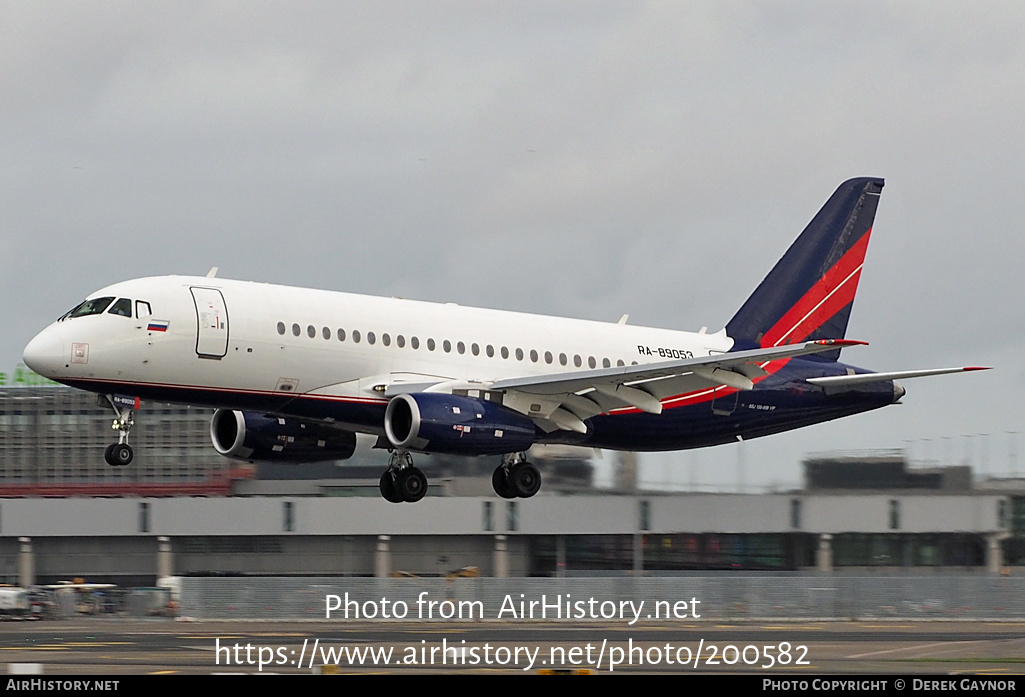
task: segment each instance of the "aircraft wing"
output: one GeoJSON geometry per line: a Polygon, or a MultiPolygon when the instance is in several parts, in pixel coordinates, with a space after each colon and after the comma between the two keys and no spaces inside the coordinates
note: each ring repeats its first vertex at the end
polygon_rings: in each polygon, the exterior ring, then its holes
{"type": "Polygon", "coordinates": [[[633,407],[649,413],[659,414],[662,410],[661,399],[695,390],[723,385],[740,390],[753,390],[754,379],[768,374],[762,366],[769,361],[834,350],[839,347],[865,344],[861,341],[823,339],[790,345],[716,354],[710,356],[636,365],[497,380],[487,384],[487,390],[505,393],[504,404],[533,418],[546,430],[562,429],[585,433],[584,420],[616,408],[633,407]]]}
{"type": "Polygon", "coordinates": [[[711,356],[618,367],[498,380],[489,385],[492,390],[514,389],[535,394],[555,394],[578,391],[606,384],[614,385],[633,384],[672,377],[687,373],[693,373],[703,377],[707,374],[710,384],[722,384],[744,390],[753,389],[751,378],[767,374],[758,366],[769,361],[828,351],[845,346],[867,344],[861,341],[824,339],[785,346],[719,353],[711,356]]]}

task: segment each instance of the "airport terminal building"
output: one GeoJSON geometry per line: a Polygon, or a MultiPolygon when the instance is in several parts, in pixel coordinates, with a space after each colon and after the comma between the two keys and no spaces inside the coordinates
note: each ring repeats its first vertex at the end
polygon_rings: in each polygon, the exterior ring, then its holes
{"type": "Polygon", "coordinates": [[[1025,482],[1019,479],[974,483],[969,467],[909,468],[900,453],[849,458],[825,457],[805,461],[805,486],[797,491],[768,494],[673,493],[592,489],[583,462],[541,462],[547,485],[534,499],[501,500],[490,491],[491,463],[439,461],[430,472],[432,494],[417,504],[390,504],[379,498],[376,484],[384,461],[290,468],[289,472],[222,459],[209,444],[209,410],[144,403],[132,433],[137,459],[128,467],[112,468],[103,461],[103,447],[112,441],[111,412],[93,396],[58,386],[0,388],[0,572],[4,582],[26,585],[76,577],[127,585],[152,584],[157,577],[174,575],[445,576],[473,567],[480,575],[504,577],[727,571],[821,573],[954,569],[983,574],[1013,573],[1025,560],[1025,482]]]}

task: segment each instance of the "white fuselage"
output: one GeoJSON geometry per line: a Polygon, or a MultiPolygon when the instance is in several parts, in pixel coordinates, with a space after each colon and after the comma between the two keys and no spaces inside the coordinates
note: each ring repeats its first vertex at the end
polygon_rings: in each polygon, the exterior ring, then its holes
{"type": "MultiPolygon", "coordinates": [[[[170,276],[139,279],[116,284],[91,294],[90,298],[130,299],[134,309],[130,317],[105,312],[59,320],[46,329],[26,348],[25,359],[32,368],[49,377],[83,386],[95,383],[97,391],[145,394],[155,388],[181,391],[180,401],[242,409],[260,394],[272,399],[301,395],[354,402],[386,403],[382,385],[451,382],[456,385],[709,355],[730,350],[733,341],[723,334],[693,333],[467,307],[211,278],[170,276]],[[207,305],[206,295],[223,298],[223,306],[207,305]]],[[[366,430],[379,433],[379,424],[366,430]]]]}

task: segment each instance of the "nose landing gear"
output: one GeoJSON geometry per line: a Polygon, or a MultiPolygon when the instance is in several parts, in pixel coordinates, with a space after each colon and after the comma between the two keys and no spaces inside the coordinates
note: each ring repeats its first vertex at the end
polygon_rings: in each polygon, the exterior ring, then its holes
{"type": "Polygon", "coordinates": [[[118,443],[109,445],[105,450],[104,458],[107,463],[112,466],[122,466],[130,464],[134,457],[133,448],[126,443],[118,443]]]}
{"type": "Polygon", "coordinates": [[[137,405],[137,399],[129,405],[124,403],[125,399],[117,396],[106,395],[107,400],[116,415],[112,423],[112,429],[118,432],[118,442],[107,446],[104,453],[104,458],[108,465],[117,467],[129,465],[134,457],[134,450],[127,442],[130,431],[134,421],[134,410],[137,405]]]}

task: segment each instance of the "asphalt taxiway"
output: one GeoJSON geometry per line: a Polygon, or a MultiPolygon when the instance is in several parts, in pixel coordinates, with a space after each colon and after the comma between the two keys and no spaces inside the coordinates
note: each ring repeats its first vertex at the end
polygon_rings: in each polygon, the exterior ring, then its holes
{"type": "Polygon", "coordinates": [[[689,672],[708,673],[943,674],[969,672],[1008,676],[1025,671],[1025,622],[885,622],[743,623],[696,622],[626,626],[591,622],[348,622],[184,621],[107,618],[80,618],[66,621],[10,622],[0,624],[0,652],[7,671],[38,667],[46,675],[81,675],[341,672],[346,673],[523,673],[571,669],[603,674],[689,672]]]}

